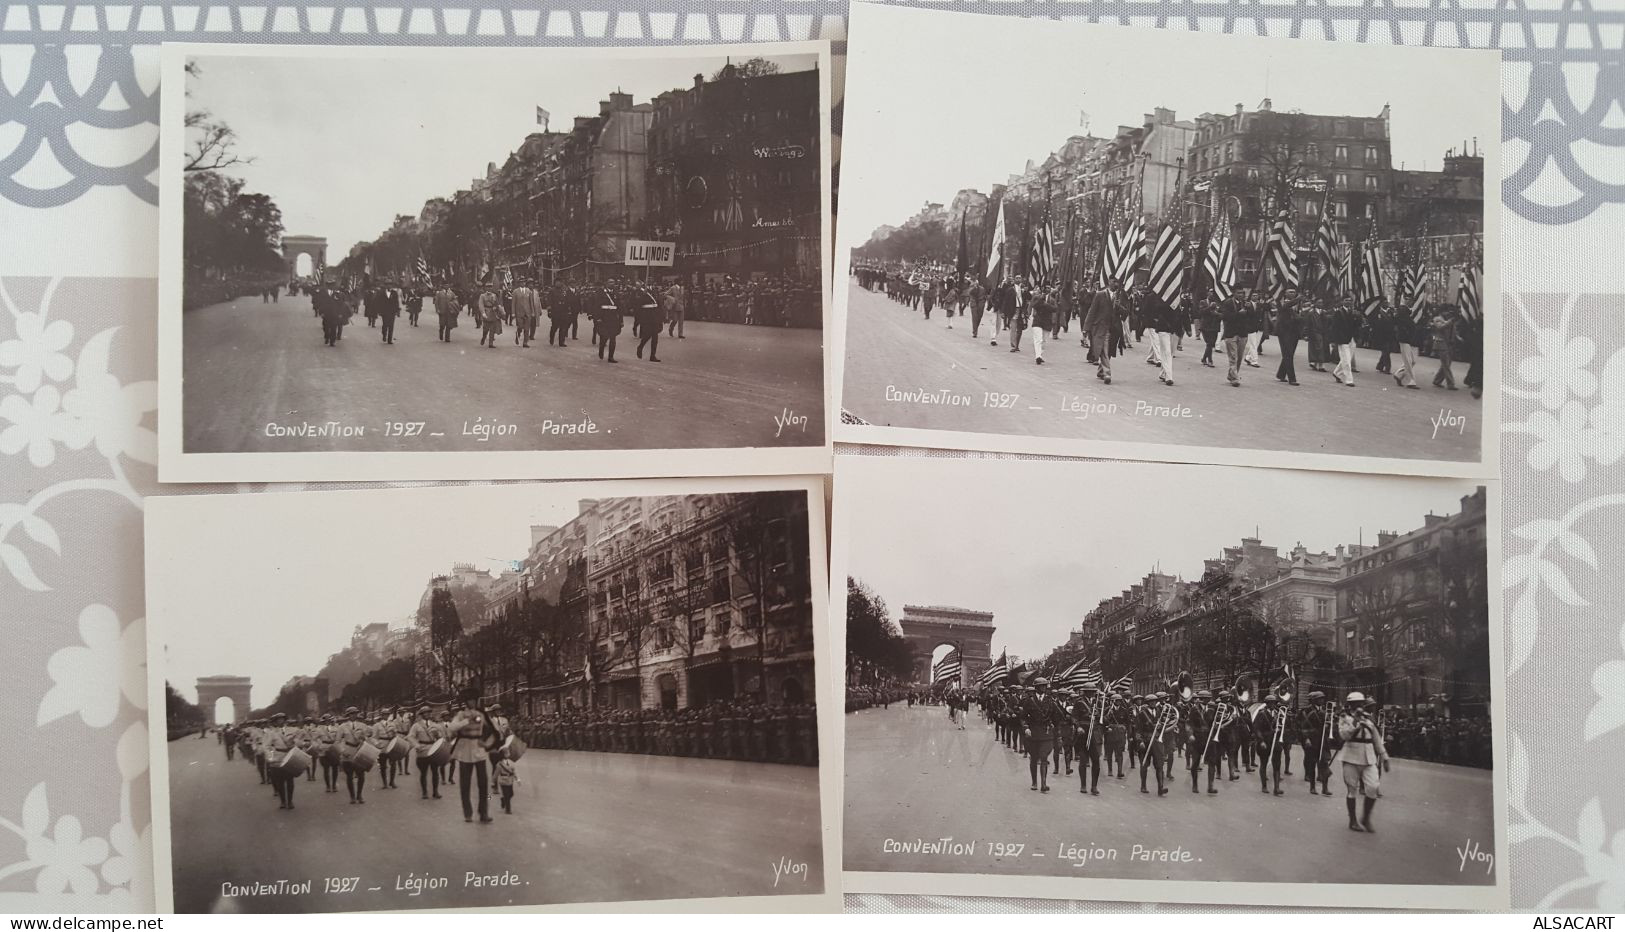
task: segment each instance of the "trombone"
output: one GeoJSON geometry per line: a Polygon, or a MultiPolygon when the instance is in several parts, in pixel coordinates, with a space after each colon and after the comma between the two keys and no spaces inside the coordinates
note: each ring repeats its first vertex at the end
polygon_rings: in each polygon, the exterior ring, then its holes
{"type": "Polygon", "coordinates": [[[1278,708],[1273,710],[1273,727],[1270,751],[1270,756],[1266,758],[1266,762],[1274,761],[1274,752],[1279,746],[1284,736],[1287,714],[1286,710],[1278,708]]]}
{"type": "Polygon", "coordinates": [[[1319,747],[1317,753],[1316,767],[1325,759],[1324,751],[1330,740],[1336,726],[1337,721],[1340,716],[1340,703],[1329,701],[1324,708],[1324,722],[1321,730],[1319,747]]]}
{"type": "Polygon", "coordinates": [[[1204,759],[1213,742],[1219,734],[1233,722],[1238,712],[1236,708],[1226,703],[1220,703],[1217,707],[1207,740],[1204,746],[1203,755],[1204,759]]]}
{"type": "Polygon", "coordinates": [[[1178,723],[1179,717],[1179,710],[1170,703],[1164,705],[1159,715],[1156,726],[1149,743],[1152,746],[1156,745],[1164,736],[1168,728],[1172,727],[1178,723]]]}

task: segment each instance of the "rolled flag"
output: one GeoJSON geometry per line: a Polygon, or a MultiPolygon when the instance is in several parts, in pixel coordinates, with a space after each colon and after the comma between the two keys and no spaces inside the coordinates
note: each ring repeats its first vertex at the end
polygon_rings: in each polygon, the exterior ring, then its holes
{"type": "Polygon", "coordinates": [[[986,276],[990,282],[998,281],[994,273],[999,270],[1002,263],[1006,231],[1005,205],[1001,200],[994,232],[992,238],[991,249],[986,268],[986,276]]]}

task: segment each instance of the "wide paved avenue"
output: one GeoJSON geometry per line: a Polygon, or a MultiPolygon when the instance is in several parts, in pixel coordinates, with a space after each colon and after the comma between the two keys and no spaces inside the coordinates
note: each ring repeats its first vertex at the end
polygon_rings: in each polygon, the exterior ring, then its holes
{"type": "Polygon", "coordinates": [[[1373,817],[1377,835],[1349,832],[1339,770],[1333,770],[1332,798],[1309,794],[1295,750],[1292,777],[1282,776],[1283,797],[1261,794],[1257,774],[1244,773],[1238,781],[1219,780],[1219,795],[1192,792],[1183,758],[1177,760],[1168,796],[1155,796],[1155,775],[1147,774],[1150,795],[1140,794],[1137,771],[1120,780],[1102,775],[1099,797],[1080,794],[1078,775],[1053,777],[1049,794],[1030,791],[1027,760],[996,741],[992,727],[973,708],[964,732],[951,726],[945,708],[894,705],[846,715],[845,868],[860,871],[958,872],[1111,878],[1310,883],[1491,884],[1483,862],[1462,863],[1457,847],[1493,852],[1492,784],[1490,771],[1404,760],[1394,761],[1373,817]],[[943,840],[978,843],[973,854],[884,853],[886,841],[943,840]],[[1134,859],[1136,845],[1144,851],[1186,851],[1189,862],[1134,859]],[[987,842],[1024,844],[1017,856],[990,856],[987,842]]]}
{"type": "MultiPolygon", "coordinates": [[[[850,284],[842,410],[875,425],[1016,435],[1450,461],[1477,461],[1483,406],[1463,385],[1457,392],[1431,386],[1438,360],[1418,358],[1418,390],[1401,389],[1391,376],[1376,372],[1378,352],[1357,350],[1358,374],[1352,389],[1308,368],[1306,342],[1299,343],[1295,364],[1299,387],[1276,381],[1280,342],[1266,341],[1259,368],[1243,367],[1240,389],[1228,386],[1222,343],[1214,351],[1215,368],[1202,367],[1203,340],[1188,336],[1175,356],[1173,388],[1159,382],[1158,369],[1145,363],[1150,338],[1112,360],[1113,385],[1097,381],[1075,321],[1058,339],[1045,339],[1045,366],[1037,365],[1025,334],[1020,353],[1010,353],[1006,333],[991,347],[986,331],[973,340],[966,316],[947,320],[939,309],[928,319],[881,294],[850,284]],[[887,400],[888,387],[901,392],[943,392],[969,399],[966,406],[887,400]],[[1183,417],[1158,408],[1188,408],[1183,417]]],[[[1452,367],[1459,386],[1468,368],[1459,360],[1452,367]]]]}
{"type": "Polygon", "coordinates": [[[630,319],[617,341],[617,366],[600,362],[590,340],[591,322],[582,316],[577,339],[563,349],[548,346],[545,319],[529,349],[515,345],[509,325],[493,349],[480,347],[478,331],[464,315],[449,344],[437,340],[436,316],[427,309],[414,329],[403,314],[396,324],[394,344],[386,345],[358,312],[335,347],[326,346],[308,297],[283,295],[275,304],[251,296],[185,313],[183,326],[184,438],[186,452],[225,452],[650,449],[821,445],[823,434],[822,331],[688,321],[685,340],[661,334],[658,364],[638,359],[630,319]],[[365,428],[360,436],[268,436],[267,427],[330,423],[365,428]],[[464,431],[494,424],[513,424],[516,430],[481,441],[464,431]],[[416,436],[387,436],[388,422],[425,424],[416,436]],[[591,419],[595,433],[570,433],[543,427],[581,424],[591,419]]]}
{"type": "Polygon", "coordinates": [[[322,780],[297,782],[294,810],[279,810],[270,786],[259,784],[256,767],[240,758],[228,762],[216,740],[187,737],[169,743],[176,911],[306,912],[562,903],[819,892],[823,888],[817,767],[642,755],[532,750],[521,759],[512,815],[503,814],[493,796],[490,824],[463,822],[457,786],[441,788],[442,799],[422,800],[415,769],[392,789],[379,789],[377,771],[369,775],[364,805],[350,805],[340,776],[340,793],[324,793],[322,780]],[[220,898],[222,883],[275,882],[312,880],[312,895],[296,898],[273,896],[220,898]],[[520,880],[515,886],[465,887],[466,874],[499,875],[512,871],[520,880]],[[426,877],[446,877],[447,888],[410,897],[396,886],[426,877]],[[361,878],[354,893],[323,895],[323,878],[361,878]],[[807,870],[775,881],[774,866],[782,860],[807,870]]]}

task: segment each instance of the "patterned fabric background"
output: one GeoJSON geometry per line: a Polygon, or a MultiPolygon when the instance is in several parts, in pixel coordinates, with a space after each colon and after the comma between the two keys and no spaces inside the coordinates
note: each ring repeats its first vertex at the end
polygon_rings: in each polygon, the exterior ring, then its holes
{"type": "MultiPolygon", "coordinates": [[[[18,749],[0,778],[0,911],[146,911],[152,904],[145,712],[141,523],[142,497],[154,493],[157,42],[171,40],[392,44],[591,44],[827,38],[845,44],[844,3],[827,0],[733,0],[689,6],[682,0],[575,0],[576,6],[419,0],[415,5],[318,1],[76,3],[0,0],[0,480],[0,594],[9,674],[0,684],[0,729],[18,749]]],[[[976,2],[977,12],[1319,39],[1503,48],[1504,149],[1504,568],[1510,686],[1511,874],[1515,907],[1625,910],[1625,784],[1605,762],[1625,759],[1625,622],[1603,607],[1622,604],[1625,536],[1610,532],[1625,516],[1625,238],[1617,235],[1625,216],[1625,9],[1576,0],[1084,0],[976,2]]],[[[1123,904],[871,896],[848,898],[854,909],[1124,909],[1123,904]]]]}

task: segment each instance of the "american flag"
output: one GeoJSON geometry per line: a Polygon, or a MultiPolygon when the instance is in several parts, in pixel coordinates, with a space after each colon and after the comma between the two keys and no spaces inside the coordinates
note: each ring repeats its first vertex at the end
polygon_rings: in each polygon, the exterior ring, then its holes
{"type": "Polygon", "coordinates": [[[1085,664],[1081,658],[1072,664],[1056,677],[1051,686],[1057,688],[1072,689],[1099,688],[1102,681],[1102,674],[1085,664]]]}
{"type": "Polygon", "coordinates": [[[1480,273],[1477,267],[1464,268],[1458,287],[1457,298],[1457,308],[1462,317],[1468,320],[1476,320],[1481,316],[1480,273]]]}
{"type": "Polygon", "coordinates": [[[1268,241],[1267,260],[1273,279],[1273,292],[1277,297],[1288,288],[1297,288],[1298,278],[1295,235],[1289,212],[1283,208],[1279,214],[1268,241]]]}
{"type": "Polygon", "coordinates": [[[1098,273],[1099,286],[1105,288],[1116,276],[1116,270],[1119,264],[1119,255],[1121,248],[1121,238],[1119,233],[1114,229],[1108,231],[1103,241],[1098,273]]]}
{"type": "Polygon", "coordinates": [[[979,685],[986,687],[992,686],[1002,681],[1008,677],[1010,672],[1006,651],[1001,651],[1000,658],[983,673],[979,680],[979,685]]]}
{"type": "Polygon", "coordinates": [[[1375,243],[1365,243],[1361,249],[1361,257],[1359,283],[1357,299],[1363,312],[1368,313],[1383,300],[1382,268],[1380,251],[1375,243]]]}
{"type": "Polygon", "coordinates": [[[1170,307],[1178,309],[1181,300],[1185,275],[1185,259],[1184,238],[1169,224],[1160,231],[1151,254],[1148,283],[1151,290],[1170,307]]]}
{"type": "Polygon", "coordinates": [[[1120,689],[1128,689],[1132,688],[1133,679],[1135,671],[1131,669],[1122,676],[1112,682],[1109,690],[1114,692],[1120,689]]]}
{"type": "Polygon", "coordinates": [[[1034,235],[1034,239],[1029,256],[1029,281],[1036,285],[1049,282],[1053,274],[1055,263],[1053,231],[1047,215],[1034,235]]]}
{"type": "Polygon", "coordinates": [[[954,648],[935,664],[933,675],[933,684],[949,681],[956,684],[960,681],[962,666],[959,650],[954,648]]]}
{"type": "Polygon", "coordinates": [[[1420,321],[1425,311],[1425,294],[1426,272],[1422,262],[1417,262],[1408,268],[1402,270],[1402,301],[1411,311],[1413,320],[1420,321]]]}
{"type": "Polygon", "coordinates": [[[416,273],[419,278],[427,281],[429,278],[429,268],[425,258],[420,255],[415,262],[416,273]]]}
{"type": "Polygon", "coordinates": [[[1220,221],[1218,229],[1210,238],[1204,263],[1204,267],[1212,286],[1215,297],[1222,301],[1228,298],[1234,292],[1235,278],[1234,247],[1232,241],[1228,216],[1223,216],[1220,221]]]}
{"type": "Polygon", "coordinates": [[[1338,243],[1336,233],[1330,218],[1323,212],[1315,237],[1314,252],[1321,270],[1321,278],[1328,289],[1337,290],[1340,283],[1340,269],[1338,243]]]}
{"type": "Polygon", "coordinates": [[[1136,216],[1120,239],[1118,247],[1118,263],[1113,277],[1126,284],[1131,283],[1137,268],[1146,256],[1146,235],[1143,217],[1136,216]]]}

